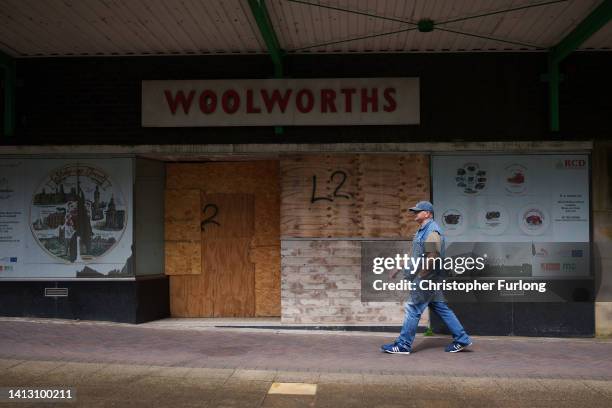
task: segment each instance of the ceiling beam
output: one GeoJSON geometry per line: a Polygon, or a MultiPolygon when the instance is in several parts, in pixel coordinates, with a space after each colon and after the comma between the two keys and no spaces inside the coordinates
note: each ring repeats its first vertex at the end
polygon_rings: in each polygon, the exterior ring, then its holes
{"type": "Polygon", "coordinates": [[[605,0],[596,8],[564,38],[550,50],[551,58],[551,62],[558,63],[579,47],[594,34],[598,31],[612,19],[612,0],[605,0]]]}
{"type": "Polygon", "coordinates": [[[10,56],[5,54],[0,51],[0,69],[2,72],[3,83],[4,87],[3,91],[4,97],[4,124],[3,135],[6,137],[10,137],[14,136],[15,126],[15,100],[16,78],[16,73],[15,60],[10,56]]]}
{"type": "Polygon", "coordinates": [[[550,117],[550,130],[555,132],[560,130],[559,100],[559,84],[561,76],[559,70],[559,63],[579,47],[612,19],[612,0],[605,0],[597,7],[564,38],[556,45],[549,50],[548,69],[550,117]]]}
{"type": "Polygon", "coordinates": [[[280,46],[279,42],[270,19],[265,2],[265,0],[249,0],[248,2],[258,27],[274,64],[274,74],[276,78],[282,78],[283,74],[283,57],[284,53],[280,46]]]}

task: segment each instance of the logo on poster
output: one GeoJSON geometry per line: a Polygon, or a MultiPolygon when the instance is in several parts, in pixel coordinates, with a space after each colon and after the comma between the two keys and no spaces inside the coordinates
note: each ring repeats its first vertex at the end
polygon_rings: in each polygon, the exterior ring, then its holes
{"type": "Polygon", "coordinates": [[[574,263],[563,263],[563,268],[562,266],[563,272],[569,273],[570,272],[575,272],[576,270],[576,264],[574,263]]]}
{"type": "Polygon", "coordinates": [[[584,159],[563,159],[565,160],[561,160],[557,163],[556,167],[562,169],[584,169],[586,166],[586,160],[584,159]]]}
{"type": "Polygon", "coordinates": [[[542,263],[541,265],[541,269],[544,271],[553,271],[557,272],[560,271],[561,267],[560,263],[542,263]]]}
{"type": "Polygon", "coordinates": [[[33,196],[30,212],[30,226],[33,236],[41,247],[51,256],[65,262],[91,262],[111,251],[121,239],[127,223],[127,205],[120,190],[103,170],[88,165],[70,164],[53,171],[45,178],[33,196]]]}
{"type": "Polygon", "coordinates": [[[471,162],[464,165],[456,170],[455,181],[457,187],[466,195],[477,195],[483,191],[487,185],[487,171],[481,168],[478,163],[471,162]]]}

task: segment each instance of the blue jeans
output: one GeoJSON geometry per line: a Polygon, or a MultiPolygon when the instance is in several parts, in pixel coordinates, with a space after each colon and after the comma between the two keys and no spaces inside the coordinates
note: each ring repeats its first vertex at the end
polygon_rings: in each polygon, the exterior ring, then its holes
{"type": "Polygon", "coordinates": [[[399,343],[407,348],[411,347],[415,337],[419,321],[423,312],[429,305],[434,312],[442,319],[449,329],[452,334],[455,341],[463,345],[471,344],[471,340],[454,313],[448,306],[446,302],[432,301],[433,302],[414,303],[406,302],[405,307],[405,317],[401,331],[397,341],[399,343]]]}

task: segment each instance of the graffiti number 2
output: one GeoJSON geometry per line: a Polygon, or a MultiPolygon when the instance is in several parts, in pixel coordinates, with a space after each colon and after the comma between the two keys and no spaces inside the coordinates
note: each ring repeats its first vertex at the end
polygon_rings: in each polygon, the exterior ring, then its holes
{"type": "Polygon", "coordinates": [[[201,222],[201,230],[204,231],[207,224],[214,224],[220,227],[220,223],[218,221],[214,220],[218,213],[218,206],[214,204],[206,204],[203,209],[203,215],[206,216],[207,211],[210,207],[212,210],[212,214],[206,218],[201,222]]]}
{"type": "Polygon", "coordinates": [[[333,202],[335,197],[350,199],[352,197],[348,194],[340,193],[340,190],[346,181],[348,176],[344,171],[338,170],[331,174],[330,179],[331,182],[334,182],[338,175],[340,180],[333,193],[332,198],[325,196],[316,196],[317,183],[317,179],[316,175],[312,175],[312,188],[311,203],[322,200],[333,202]]]}

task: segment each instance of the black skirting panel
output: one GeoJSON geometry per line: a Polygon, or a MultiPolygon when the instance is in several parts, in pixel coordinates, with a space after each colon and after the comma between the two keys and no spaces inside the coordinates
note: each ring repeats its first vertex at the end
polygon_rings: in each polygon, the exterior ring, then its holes
{"type": "Polygon", "coordinates": [[[115,322],[138,323],[169,317],[169,282],[167,277],[130,281],[47,281],[43,282],[33,281],[20,281],[0,282],[0,315],[15,317],[38,317],[70,319],[111,321],[115,322]],[[66,288],[69,296],[63,297],[45,297],[45,288],[66,288]]]}
{"type": "MultiPolygon", "coordinates": [[[[514,303],[448,303],[470,335],[505,335],[528,336],[564,337],[593,337],[595,333],[595,308],[593,302],[575,302],[553,303],[518,302],[514,303]]],[[[436,333],[450,334],[448,330],[442,321],[435,313],[431,313],[431,320],[432,330],[436,333]]]]}

